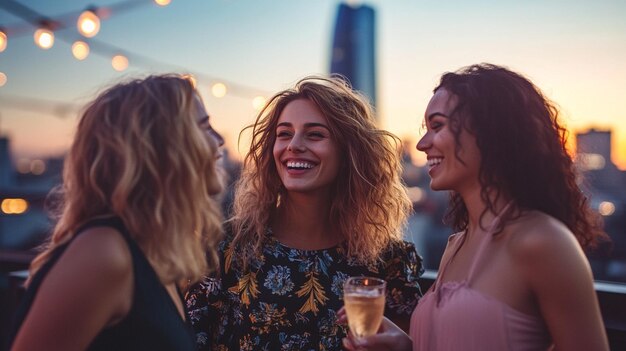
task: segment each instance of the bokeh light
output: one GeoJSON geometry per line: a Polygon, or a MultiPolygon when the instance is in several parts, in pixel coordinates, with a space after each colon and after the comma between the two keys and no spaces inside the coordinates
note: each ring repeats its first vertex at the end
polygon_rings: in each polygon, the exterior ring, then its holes
{"type": "Polygon", "coordinates": [[[79,60],[84,60],[89,54],[90,50],[89,45],[85,42],[81,41],[77,41],[73,43],[72,48],[72,53],[75,58],[79,60]]]}
{"type": "Polygon", "coordinates": [[[26,200],[19,198],[6,198],[0,203],[0,207],[1,211],[5,214],[21,214],[25,212],[28,208],[28,203],[26,200]]]}
{"type": "Polygon", "coordinates": [[[17,162],[16,167],[17,171],[22,174],[26,174],[30,173],[30,160],[26,158],[20,158],[17,162]]]}
{"type": "Polygon", "coordinates": [[[265,107],[266,101],[267,101],[265,97],[261,96],[256,96],[252,101],[252,105],[254,109],[258,111],[265,107]]]}
{"type": "Polygon", "coordinates": [[[606,201],[604,201],[599,204],[598,212],[603,216],[608,216],[612,215],[615,211],[615,206],[612,202],[606,201]]]}
{"type": "Polygon", "coordinates": [[[170,4],[171,2],[171,0],[154,0],[155,3],[160,6],[166,6],[170,4]]]}
{"type": "Polygon", "coordinates": [[[224,97],[226,95],[227,91],[227,86],[222,83],[217,83],[213,85],[211,90],[213,95],[218,98],[224,97]]]}
{"type": "Polygon", "coordinates": [[[112,66],[115,70],[120,72],[126,70],[129,64],[128,58],[123,55],[115,55],[112,59],[112,66]]]}
{"type": "Polygon", "coordinates": [[[100,20],[98,16],[94,12],[90,10],[86,10],[78,17],[77,24],[77,28],[80,34],[88,38],[94,37],[98,33],[100,29],[100,20]]]}
{"type": "Polygon", "coordinates": [[[6,33],[4,31],[0,30],[0,52],[2,52],[6,49],[7,45],[7,41],[8,41],[6,33]]]}
{"type": "Polygon", "coordinates": [[[7,77],[5,73],[1,72],[0,73],[0,87],[4,86],[5,85],[7,81],[7,77]]]}
{"type": "Polygon", "coordinates": [[[407,190],[407,194],[412,202],[413,203],[418,203],[424,199],[424,192],[421,188],[417,187],[408,187],[407,190]]]}
{"type": "Polygon", "coordinates": [[[54,44],[54,35],[52,31],[46,28],[40,28],[35,31],[34,36],[34,40],[37,46],[41,48],[46,50],[51,48],[54,44]]]}
{"type": "Polygon", "coordinates": [[[31,161],[30,166],[30,172],[35,175],[40,175],[44,173],[46,169],[46,165],[44,161],[42,160],[37,160],[39,159],[31,161]]]}

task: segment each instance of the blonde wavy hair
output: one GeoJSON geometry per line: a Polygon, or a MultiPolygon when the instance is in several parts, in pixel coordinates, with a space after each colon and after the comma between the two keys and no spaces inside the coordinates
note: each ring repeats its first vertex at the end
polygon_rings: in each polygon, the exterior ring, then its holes
{"type": "Polygon", "coordinates": [[[183,280],[197,281],[203,274],[217,266],[216,244],[221,238],[221,213],[217,204],[209,195],[222,187],[216,168],[215,150],[209,144],[197,121],[198,95],[189,80],[177,75],[158,75],[118,84],[103,92],[85,108],[80,118],[75,137],[64,166],[64,181],[60,189],[62,197],[59,218],[47,247],[31,264],[30,277],[49,259],[54,249],[72,240],[80,226],[92,219],[100,217],[117,216],[123,220],[131,235],[141,248],[163,283],[179,282],[183,280]]]}
{"type": "Polygon", "coordinates": [[[272,214],[280,202],[285,190],[276,169],[272,150],[276,139],[276,129],[281,113],[290,102],[299,99],[307,99],[313,102],[325,116],[333,139],[339,146],[343,161],[335,183],[329,217],[344,238],[344,248],[348,257],[362,264],[370,264],[380,260],[382,252],[388,245],[401,239],[406,220],[411,210],[411,204],[401,179],[400,140],[392,134],[376,127],[371,106],[363,96],[354,91],[341,76],[322,77],[312,76],[299,80],[293,88],[282,91],[273,96],[257,117],[255,123],[245,128],[242,132],[252,130],[251,148],[244,159],[242,174],[236,185],[233,216],[229,221],[234,235],[233,246],[237,248],[238,258],[245,267],[250,259],[260,254],[272,214]]]}

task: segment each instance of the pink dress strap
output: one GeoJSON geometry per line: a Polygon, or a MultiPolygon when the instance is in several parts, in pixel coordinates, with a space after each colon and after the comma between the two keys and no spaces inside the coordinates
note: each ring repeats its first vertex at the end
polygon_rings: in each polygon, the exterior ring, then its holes
{"type": "Polygon", "coordinates": [[[482,261],[484,254],[486,248],[493,237],[493,236],[496,231],[500,226],[502,216],[511,208],[513,202],[509,201],[505,206],[492,221],[487,229],[487,231],[481,240],[474,259],[471,264],[466,281],[469,286],[473,280],[478,264],[482,261]]]}
{"type": "MultiPolygon", "coordinates": [[[[467,278],[463,282],[468,285],[470,285],[473,279],[477,267],[483,255],[485,249],[492,238],[494,233],[500,225],[502,216],[511,208],[513,201],[509,201],[505,206],[496,216],[492,221],[487,228],[487,232],[481,240],[478,249],[469,269],[467,278]]],[[[434,281],[433,291],[436,297],[437,305],[439,305],[441,298],[440,286],[444,275],[449,264],[454,258],[466,240],[467,233],[467,229],[457,234],[461,236],[454,241],[453,254],[443,263],[435,282],[434,281]]]]}

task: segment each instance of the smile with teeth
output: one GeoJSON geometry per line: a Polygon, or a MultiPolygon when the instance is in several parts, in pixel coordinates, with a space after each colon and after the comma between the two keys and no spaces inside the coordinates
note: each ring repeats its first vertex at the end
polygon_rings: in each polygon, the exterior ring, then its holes
{"type": "Polygon", "coordinates": [[[431,167],[438,165],[442,162],[443,158],[437,157],[432,157],[434,158],[430,158],[426,161],[428,162],[428,166],[431,167]]]}
{"type": "Polygon", "coordinates": [[[310,169],[314,167],[315,165],[309,162],[301,161],[288,161],[286,164],[289,169],[310,169]]]}

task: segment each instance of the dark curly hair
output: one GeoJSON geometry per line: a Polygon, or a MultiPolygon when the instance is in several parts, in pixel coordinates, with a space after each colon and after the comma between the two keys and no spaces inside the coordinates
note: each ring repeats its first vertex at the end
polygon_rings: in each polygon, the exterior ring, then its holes
{"type": "MultiPolygon", "coordinates": [[[[521,210],[538,210],[554,217],[566,224],[584,248],[595,247],[601,238],[608,238],[603,230],[600,216],[589,207],[589,202],[577,184],[577,175],[572,160],[566,148],[567,130],[559,123],[557,107],[528,79],[504,67],[483,63],[462,68],[455,72],[444,74],[435,90],[444,89],[458,97],[458,104],[452,114],[450,126],[457,142],[456,154],[458,158],[460,133],[464,128],[474,135],[481,154],[479,181],[482,187],[481,198],[487,205],[484,213],[494,210],[494,203],[502,195],[514,200],[521,210]],[[490,191],[495,191],[495,199],[488,196],[490,191]]],[[[464,230],[468,224],[468,210],[459,194],[451,193],[449,210],[443,220],[457,230],[464,230]]],[[[517,215],[510,213],[504,219],[503,223],[517,215]]]]}

